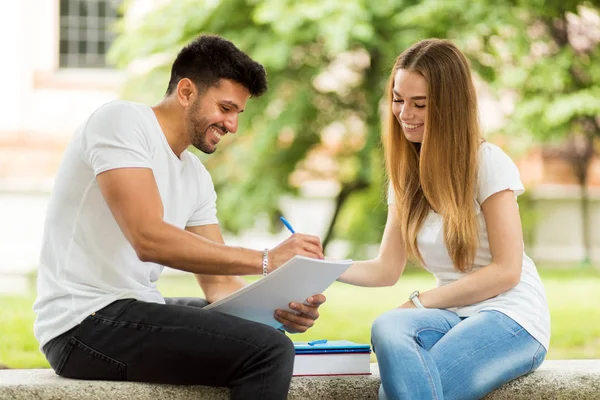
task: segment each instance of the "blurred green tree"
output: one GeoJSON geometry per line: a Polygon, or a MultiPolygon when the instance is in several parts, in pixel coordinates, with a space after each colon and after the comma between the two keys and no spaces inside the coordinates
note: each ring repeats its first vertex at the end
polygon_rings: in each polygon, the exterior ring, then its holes
{"type": "Polygon", "coordinates": [[[496,71],[495,78],[488,79],[496,90],[496,94],[512,100],[507,123],[502,130],[506,136],[528,135],[538,142],[545,142],[543,154],[561,157],[570,163],[580,186],[580,202],[584,251],[583,265],[589,264],[591,248],[590,233],[590,216],[587,186],[589,167],[595,152],[594,143],[600,139],[600,48],[600,17],[598,1],[590,2],[553,0],[523,2],[512,16],[504,21],[506,25],[499,36],[486,41],[485,49],[479,59],[484,55],[489,67],[496,71]]]}
{"type": "MultiPolygon", "coordinates": [[[[363,256],[366,244],[379,242],[385,221],[385,181],[380,146],[382,100],[390,70],[397,55],[417,40],[429,37],[451,38],[470,56],[475,72],[501,94],[510,91],[517,106],[507,125],[512,132],[532,133],[538,137],[561,136],[574,131],[584,109],[588,117],[598,110],[597,91],[598,69],[570,50],[546,53],[536,57],[540,33],[536,26],[554,27],[556,22],[578,14],[580,2],[551,0],[457,0],[452,2],[441,0],[353,0],[176,0],[160,4],[140,17],[134,1],[125,2],[119,37],[110,51],[113,61],[132,72],[125,89],[126,97],[147,102],[158,100],[166,88],[170,64],[179,48],[200,33],[214,33],[226,37],[265,66],[269,76],[269,91],[261,98],[253,100],[242,117],[238,138],[223,143],[227,148],[208,157],[199,155],[213,176],[219,197],[219,217],[223,228],[234,233],[253,225],[257,215],[267,213],[274,228],[280,196],[298,193],[301,183],[310,178],[339,181],[335,212],[323,241],[326,246],[334,237],[351,241],[353,258],[363,256]],[[576,95],[564,81],[574,66],[584,71],[586,90],[576,95]],[[579,108],[575,105],[586,99],[586,105],[579,108]],[[541,114],[547,119],[539,125],[541,114]]],[[[587,2],[585,10],[597,11],[598,5],[587,2]]],[[[587,53],[590,63],[597,55],[597,49],[587,53]]],[[[544,40],[550,40],[554,31],[544,32],[544,40]]]]}

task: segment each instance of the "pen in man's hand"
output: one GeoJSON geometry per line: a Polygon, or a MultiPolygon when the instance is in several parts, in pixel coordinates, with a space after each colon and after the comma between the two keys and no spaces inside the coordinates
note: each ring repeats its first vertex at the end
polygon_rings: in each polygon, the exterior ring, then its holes
{"type": "Polygon", "coordinates": [[[295,232],[295,231],[292,227],[290,223],[282,216],[280,216],[280,219],[282,222],[293,235],[295,232]]]}

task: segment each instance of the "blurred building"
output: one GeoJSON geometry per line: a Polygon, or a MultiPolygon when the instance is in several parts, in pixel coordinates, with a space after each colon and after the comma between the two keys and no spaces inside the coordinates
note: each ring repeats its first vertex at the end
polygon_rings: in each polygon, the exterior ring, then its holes
{"type": "Polygon", "coordinates": [[[25,283],[18,277],[22,272],[34,269],[37,264],[46,207],[52,183],[66,145],[75,128],[98,106],[117,97],[122,77],[118,72],[106,65],[105,54],[114,37],[110,28],[117,16],[117,2],[108,0],[85,1],[75,0],[21,0],[0,2],[0,46],[3,56],[0,65],[0,86],[4,91],[0,100],[2,112],[0,119],[0,222],[0,292],[3,287],[16,290],[25,283]]]}
{"type": "Polygon", "coordinates": [[[590,261],[598,267],[600,263],[600,159],[597,155],[593,157],[587,169],[587,186],[585,190],[588,200],[587,221],[584,222],[582,207],[582,188],[577,178],[573,164],[569,161],[567,145],[555,147],[535,147],[517,161],[522,179],[531,197],[530,222],[534,225],[531,229],[528,246],[532,256],[536,260],[575,266],[579,262],[585,260],[584,229],[586,229],[590,252],[590,261]]]}
{"type": "MultiPolygon", "coordinates": [[[[0,222],[0,290],[16,289],[24,283],[20,277],[23,272],[33,270],[37,265],[46,207],[54,176],[66,145],[76,127],[98,106],[118,97],[123,78],[121,74],[106,63],[105,55],[114,37],[111,28],[118,15],[118,0],[20,0],[0,2],[0,42],[3,56],[0,65],[0,85],[2,89],[0,127],[0,222]]],[[[572,170],[566,161],[537,149],[522,159],[519,163],[524,180],[531,189],[539,215],[534,231],[533,257],[541,261],[563,261],[572,264],[580,260],[583,254],[579,191],[572,170]]],[[[600,161],[594,160],[591,167],[590,193],[592,222],[600,222],[600,161]]],[[[594,260],[600,263],[600,223],[590,223],[594,260]]]]}

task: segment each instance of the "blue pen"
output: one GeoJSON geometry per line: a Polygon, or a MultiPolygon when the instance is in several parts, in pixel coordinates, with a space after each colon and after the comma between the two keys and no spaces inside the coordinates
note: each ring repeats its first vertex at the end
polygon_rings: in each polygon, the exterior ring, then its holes
{"type": "Polygon", "coordinates": [[[308,345],[313,346],[317,344],[323,344],[327,343],[327,340],[325,339],[321,340],[316,340],[308,342],[308,345]]]}
{"type": "Polygon", "coordinates": [[[295,231],[292,227],[290,223],[282,216],[280,216],[280,219],[282,222],[293,235],[295,232],[295,231]]]}

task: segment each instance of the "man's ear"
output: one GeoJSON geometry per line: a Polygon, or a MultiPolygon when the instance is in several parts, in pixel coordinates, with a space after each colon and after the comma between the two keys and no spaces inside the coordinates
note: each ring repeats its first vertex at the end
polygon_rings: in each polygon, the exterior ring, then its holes
{"type": "Polygon", "coordinates": [[[178,100],[182,107],[186,108],[193,104],[198,94],[197,89],[194,83],[188,78],[183,78],[178,82],[176,91],[178,100]]]}

